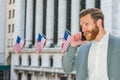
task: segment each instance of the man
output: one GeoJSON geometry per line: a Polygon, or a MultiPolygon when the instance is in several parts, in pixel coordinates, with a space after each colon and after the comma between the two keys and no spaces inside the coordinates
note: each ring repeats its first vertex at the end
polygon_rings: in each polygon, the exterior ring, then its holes
{"type": "Polygon", "coordinates": [[[70,46],[68,47],[67,51],[63,56],[62,62],[63,68],[63,70],[67,73],[69,73],[73,71],[76,71],[76,80],[120,80],[120,43],[120,38],[115,37],[107,32],[106,31],[104,28],[104,16],[101,10],[100,10],[96,8],[89,8],[91,9],[87,9],[80,12],[80,26],[82,29],[83,35],[86,39],[85,41],[81,40],[82,33],[80,32],[77,33],[71,36],[70,42],[70,46]]]}

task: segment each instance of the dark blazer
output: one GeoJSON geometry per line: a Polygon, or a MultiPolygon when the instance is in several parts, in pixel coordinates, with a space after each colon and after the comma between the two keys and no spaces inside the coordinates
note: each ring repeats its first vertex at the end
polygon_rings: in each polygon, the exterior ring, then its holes
{"type": "MultiPolygon", "coordinates": [[[[73,71],[76,71],[76,80],[87,80],[88,76],[88,55],[91,44],[91,42],[87,42],[89,43],[80,46],[78,50],[77,48],[79,47],[75,47],[69,46],[67,51],[68,52],[64,54],[62,58],[62,62],[63,70],[67,73],[69,73],[73,71]]],[[[120,80],[120,38],[118,38],[112,35],[109,35],[108,49],[107,52],[107,62],[108,76],[109,80],[120,80]]]]}

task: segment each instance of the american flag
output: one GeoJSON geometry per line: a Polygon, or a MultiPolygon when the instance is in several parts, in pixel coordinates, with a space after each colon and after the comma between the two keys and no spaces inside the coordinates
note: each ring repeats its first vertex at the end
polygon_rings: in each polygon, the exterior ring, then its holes
{"type": "Polygon", "coordinates": [[[44,47],[46,43],[46,39],[45,36],[44,36],[40,34],[38,34],[38,37],[36,47],[36,51],[37,53],[41,52],[44,47]]]}
{"type": "Polygon", "coordinates": [[[61,52],[64,53],[66,51],[69,44],[71,35],[69,31],[67,29],[66,31],[65,29],[64,36],[61,48],[61,52]]]}
{"type": "Polygon", "coordinates": [[[22,40],[20,36],[17,36],[16,42],[14,46],[13,50],[15,53],[19,53],[23,47],[25,42],[26,41],[22,40]]]}

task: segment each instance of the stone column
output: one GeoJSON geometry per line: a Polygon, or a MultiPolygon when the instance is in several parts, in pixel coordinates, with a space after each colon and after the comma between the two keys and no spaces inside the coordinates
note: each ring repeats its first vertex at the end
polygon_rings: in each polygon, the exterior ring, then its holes
{"type": "Polygon", "coordinates": [[[68,76],[68,80],[72,80],[71,77],[70,73],[68,76]]]}
{"type": "Polygon", "coordinates": [[[39,55],[38,57],[38,54],[34,53],[35,54],[31,54],[31,66],[36,66],[37,67],[39,62],[38,59],[39,55]]]}
{"type": "Polygon", "coordinates": [[[66,8],[67,4],[66,6],[66,0],[59,0],[59,4],[58,11],[59,9],[58,14],[58,44],[56,45],[61,46],[64,35],[64,32],[66,28],[66,8]]]}
{"type": "Polygon", "coordinates": [[[47,0],[47,12],[46,17],[47,15],[46,20],[46,35],[47,41],[46,46],[49,46],[51,42],[52,43],[53,43],[53,39],[54,27],[54,0],[47,0]]]}
{"type": "Polygon", "coordinates": [[[59,68],[62,68],[62,62],[61,64],[62,56],[61,54],[54,54],[53,59],[53,64],[54,62],[53,67],[59,68]]]}
{"type": "Polygon", "coordinates": [[[38,37],[38,34],[41,33],[42,33],[43,27],[43,0],[36,0],[36,24],[35,22],[36,26],[35,31],[35,37],[36,35],[35,39],[39,38],[38,37]]]}
{"type": "Polygon", "coordinates": [[[32,74],[31,80],[36,80],[35,73],[36,72],[32,72],[31,76],[32,74]]]}
{"type": "Polygon", "coordinates": [[[26,80],[27,79],[27,75],[24,71],[22,74],[22,80],[26,80]]]}
{"type": "Polygon", "coordinates": [[[53,80],[60,80],[58,78],[58,74],[56,72],[55,77],[55,79],[53,80]]]}
{"type": "Polygon", "coordinates": [[[80,1],[78,0],[72,0],[71,4],[72,2],[71,7],[71,33],[74,34],[79,31],[79,17],[80,5],[80,1]]]}
{"type": "MultiPolygon", "coordinates": [[[[10,35],[10,34],[8,34],[8,24],[6,20],[6,11],[8,11],[8,10],[6,10],[6,2],[10,2],[5,0],[2,0],[0,1],[0,34],[3,34],[0,36],[0,64],[4,64],[5,65],[7,64],[7,58],[11,54],[7,53],[8,52],[7,49],[5,47],[6,47],[6,42],[8,42],[8,39],[13,39],[14,37],[12,37],[10,36],[8,37],[8,35],[10,35]],[[6,52],[7,54],[5,54],[6,52]],[[7,38],[6,37],[7,37],[7,38]],[[7,52],[6,51],[7,51],[7,52]]],[[[12,46],[13,47],[13,45],[11,41],[11,45],[7,44],[7,46],[12,46]]],[[[7,13],[7,14],[9,14],[7,13]]],[[[8,3],[7,4],[8,4],[8,3]]],[[[10,6],[10,5],[9,5],[10,6]]],[[[8,9],[8,8],[7,9],[8,9]]],[[[8,18],[8,17],[7,18],[8,18]]]]}
{"type": "Polygon", "coordinates": [[[42,76],[43,78],[42,73],[43,72],[40,72],[38,76],[38,80],[42,80],[42,76]]]}
{"type": "Polygon", "coordinates": [[[46,75],[44,72],[43,75],[42,80],[47,80],[46,75]]]}
{"type": "Polygon", "coordinates": [[[14,16],[15,14],[15,19],[14,30],[13,39],[14,37],[14,42],[13,43],[17,42],[16,41],[16,39],[18,35],[23,39],[24,39],[25,33],[24,34],[25,24],[25,0],[16,0],[15,8],[15,12],[14,16]]]}
{"type": "Polygon", "coordinates": [[[42,67],[50,67],[49,54],[41,54],[42,62],[42,67]]]}
{"type": "Polygon", "coordinates": [[[17,80],[17,74],[14,69],[16,65],[19,65],[19,58],[18,60],[19,55],[17,54],[12,54],[11,59],[11,64],[12,62],[11,67],[11,76],[15,76],[10,78],[12,79],[10,80],[17,80]]]}
{"type": "Polygon", "coordinates": [[[115,0],[112,0],[112,34],[116,36],[120,37],[120,21],[118,17],[120,16],[120,4],[119,6],[120,2],[119,0],[113,1],[115,0]]]}
{"type": "Polygon", "coordinates": [[[32,44],[32,38],[33,30],[32,32],[33,28],[33,0],[27,0],[27,6],[26,19],[26,47],[30,47],[28,46],[32,44]]]}
{"type": "Polygon", "coordinates": [[[95,6],[95,0],[86,0],[86,8],[94,8],[95,6]]]}
{"type": "MultiPolygon", "coordinates": [[[[111,30],[112,26],[112,20],[113,22],[112,17],[112,2],[113,4],[112,0],[101,0],[101,9],[103,12],[105,17],[104,22],[104,26],[107,31],[109,32],[113,31],[111,30]],[[108,15],[108,13],[109,13],[109,14],[108,15]]],[[[113,8],[114,8],[114,7],[113,6],[113,8]]]]}
{"type": "Polygon", "coordinates": [[[22,61],[22,66],[28,66],[28,55],[27,54],[23,54],[21,55],[22,61]]]}
{"type": "MultiPolygon", "coordinates": [[[[8,23],[7,22],[10,22],[10,20],[6,21],[6,13],[9,14],[8,12],[5,12],[9,10],[6,10],[6,2],[9,2],[10,1],[2,0],[0,1],[0,15],[1,17],[0,17],[0,34],[3,34],[0,36],[0,44],[1,46],[0,46],[0,55],[1,57],[0,58],[5,58],[1,56],[6,55],[4,54],[5,53],[5,42],[8,41],[5,36],[6,36],[6,33],[7,33],[7,35],[10,35],[8,34],[8,30],[9,28],[8,28],[8,23]],[[3,53],[3,55],[1,55],[1,53],[3,53]],[[7,40],[5,41],[5,40],[7,40]],[[7,25],[6,24],[7,24],[7,25]],[[6,28],[7,27],[7,28],[6,28]]],[[[0,63],[4,64],[4,59],[0,59],[0,63]],[[1,61],[2,61],[2,62],[1,61]]],[[[8,19],[8,16],[7,16],[7,19],[8,19]]],[[[9,3],[7,3],[8,5],[9,3]]],[[[7,36],[8,39],[8,36],[7,36]]],[[[9,5],[10,6],[10,5],[9,5]]],[[[10,37],[10,36],[9,37],[10,37]]],[[[14,38],[14,37],[13,37],[14,38]]]]}

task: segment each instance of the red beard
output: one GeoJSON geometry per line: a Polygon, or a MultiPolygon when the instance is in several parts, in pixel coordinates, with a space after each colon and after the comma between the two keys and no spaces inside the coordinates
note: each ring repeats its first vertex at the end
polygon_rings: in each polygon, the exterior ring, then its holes
{"type": "Polygon", "coordinates": [[[90,31],[83,32],[85,33],[83,34],[85,37],[87,41],[91,41],[95,39],[98,34],[99,30],[98,26],[96,25],[97,26],[90,31]]]}

